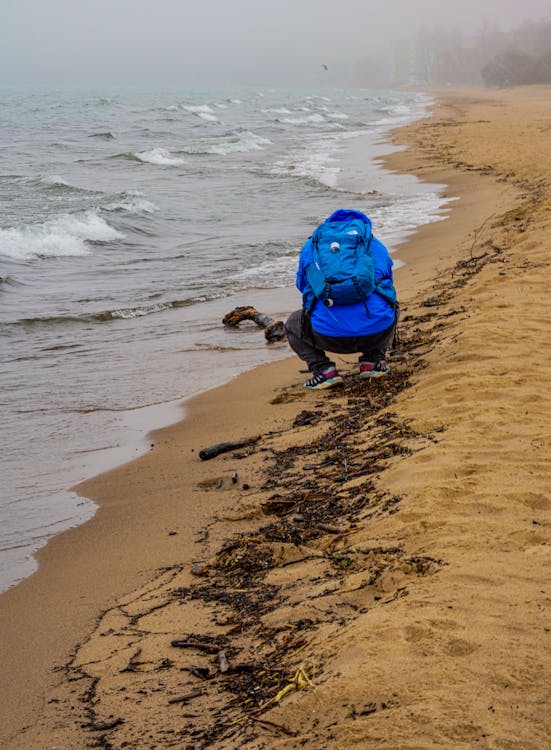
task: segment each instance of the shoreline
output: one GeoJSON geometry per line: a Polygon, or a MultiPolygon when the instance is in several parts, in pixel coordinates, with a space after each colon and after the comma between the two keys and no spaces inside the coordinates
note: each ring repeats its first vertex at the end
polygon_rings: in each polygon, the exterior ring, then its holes
{"type": "MultiPolygon", "coordinates": [[[[184,458],[205,445],[249,433],[254,422],[254,432],[269,435],[281,429],[285,434],[301,406],[313,406],[308,394],[294,395],[293,387],[300,383],[297,360],[290,358],[255,369],[224,386],[192,399],[188,419],[152,434],[156,449],[136,460],[79,486],[79,490],[93,498],[102,496],[103,506],[89,523],[56,538],[40,555],[43,564],[37,574],[3,596],[9,596],[10,621],[1,625],[17,635],[16,641],[4,641],[5,661],[14,674],[13,691],[4,704],[6,736],[28,722],[31,716],[44,711],[41,698],[34,694],[46,685],[52,691],[59,678],[37,673],[49,662],[64,663],[63,652],[92,632],[99,608],[105,612],[126,594],[148,584],[154,569],[169,568],[204,554],[204,547],[195,540],[199,530],[210,528],[210,546],[222,541],[229,528],[233,533],[250,525],[251,518],[209,524],[213,517],[231,513],[243,481],[254,488],[253,479],[262,464],[247,469],[236,489],[227,483],[230,468],[226,461],[222,472],[222,492],[205,492],[217,467],[184,458]],[[22,652],[16,650],[27,642],[39,656],[26,666],[22,652]],[[105,535],[113,534],[114,527],[121,547],[116,553],[104,546],[105,535]],[[28,706],[21,707],[19,694],[33,684],[33,696],[28,706]],[[67,600],[80,603],[69,617],[63,615],[67,600]],[[187,491],[186,518],[182,519],[182,487],[187,491]],[[75,562],[76,571],[66,569],[62,562],[69,558],[75,562]],[[283,397],[274,414],[273,394],[283,397]],[[52,623],[63,630],[52,636],[52,623]],[[95,569],[87,569],[93,559],[98,563],[95,569]],[[155,493],[163,498],[150,505],[155,493]],[[43,607],[39,615],[36,611],[38,600],[43,607]]],[[[435,175],[446,176],[447,192],[463,196],[452,206],[449,220],[424,226],[407,244],[416,260],[400,269],[397,277],[407,317],[419,304],[419,296],[433,286],[432,281],[466,254],[479,238],[492,208],[512,208],[522,201],[512,199],[511,187],[484,174],[455,172],[441,163],[434,168],[420,150],[401,152],[386,158],[384,163],[395,169],[410,169],[433,182],[435,175]],[[465,236],[465,215],[472,237],[465,236]]],[[[48,730],[34,728],[13,738],[9,747],[35,747],[33,731],[55,733],[51,723],[48,730]]],[[[428,121],[399,130],[396,139],[407,138],[432,124],[428,121]]],[[[395,484],[406,483],[399,462],[391,467],[395,484]]],[[[412,509],[391,518],[412,518],[412,524],[421,523],[412,509]]],[[[438,128],[445,106],[439,103],[434,127],[438,128]]],[[[76,739],[76,727],[62,729],[76,739]]],[[[418,413],[414,416],[418,424],[428,417],[418,413]]],[[[427,377],[425,373],[414,376],[420,381],[427,377]]]]}
{"type": "MultiPolygon", "coordinates": [[[[9,570],[12,566],[29,572],[25,575],[8,575],[0,581],[0,596],[36,572],[39,567],[35,556],[56,536],[69,530],[78,528],[93,518],[97,510],[97,504],[88,502],[88,498],[78,496],[72,489],[85,481],[130,462],[150,450],[149,434],[169,426],[185,418],[186,405],[189,400],[229,381],[244,371],[237,367],[222,363],[216,375],[210,375],[210,381],[188,395],[157,403],[147,404],[115,412],[119,423],[117,439],[107,447],[93,448],[80,453],[81,465],[73,473],[72,481],[68,487],[56,490],[55,496],[57,504],[67,507],[67,514],[76,514],[78,505],[86,504],[88,512],[79,520],[49,536],[46,541],[35,546],[31,558],[26,557],[31,545],[21,544],[15,548],[24,550],[26,556],[10,563],[9,570]],[[7,588],[2,587],[7,580],[7,588]],[[76,498],[71,502],[70,496],[76,498]]],[[[273,310],[284,309],[292,297],[291,287],[271,290],[252,290],[248,297],[251,304],[261,307],[273,305],[277,296],[282,304],[273,310]]],[[[213,300],[207,304],[210,318],[215,314],[220,318],[234,306],[240,303],[240,295],[236,294],[222,300],[213,300]]],[[[251,354],[255,361],[246,371],[266,362],[277,361],[288,355],[282,352],[280,345],[276,344],[261,354],[261,348],[251,354]]],[[[257,332],[244,332],[242,348],[250,356],[246,342],[258,339],[262,346],[263,337],[259,328],[257,332]]]]}
{"type": "MultiPolygon", "coordinates": [[[[66,435],[74,431],[87,433],[87,440],[80,442],[76,451],[61,442],[57,457],[50,465],[62,463],[67,479],[63,487],[56,486],[60,476],[44,466],[42,473],[35,473],[35,484],[43,490],[40,499],[42,506],[53,509],[42,524],[40,518],[23,541],[20,535],[6,544],[11,550],[3,552],[1,561],[0,593],[37,570],[34,552],[47,544],[48,540],[67,529],[78,526],[93,517],[96,508],[73,495],[70,487],[136,458],[148,449],[147,433],[168,425],[181,418],[178,404],[264,362],[283,357],[262,350],[262,345],[253,348],[258,335],[244,329],[239,336],[238,351],[215,355],[201,362],[194,354],[181,394],[176,398],[172,395],[151,405],[147,404],[147,388],[135,392],[142,406],[119,409],[87,409],[86,418],[71,413],[73,422],[67,425],[66,435]]],[[[419,193],[423,204],[423,191],[415,187],[415,176],[401,175],[397,177],[378,166],[377,157],[395,147],[380,138],[389,136],[390,126],[386,125],[341,144],[344,175],[348,178],[339,188],[345,190],[363,190],[357,174],[369,173],[370,187],[375,191],[399,193],[402,200],[411,190],[413,195],[419,193]],[[368,171],[366,165],[373,165],[368,171]]],[[[224,300],[213,300],[201,305],[201,313],[211,325],[234,305],[246,303],[273,315],[285,315],[293,309],[297,298],[294,286],[273,290],[251,290],[245,294],[237,293],[224,300]],[[294,303],[288,302],[293,295],[294,303]]],[[[407,221],[405,231],[391,232],[391,245],[398,249],[412,230],[407,221]]],[[[226,343],[230,351],[235,341],[232,337],[215,333],[214,337],[222,349],[226,343]]],[[[432,197],[425,218],[430,221],[432,215],[441,213],[445,208],[434,209],[432,197]]],[[[190,320],[181,316],[170,322],[173,326],[186,328],[190,320]]],[[[413,210],[406,200],[404,207],[406,212],[413,210]]]]}

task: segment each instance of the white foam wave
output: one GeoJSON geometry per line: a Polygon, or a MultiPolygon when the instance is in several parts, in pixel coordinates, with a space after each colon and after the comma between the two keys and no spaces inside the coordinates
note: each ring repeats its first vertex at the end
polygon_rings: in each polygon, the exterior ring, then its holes
{"type": "Polygon", "coordinates": [[[328,153],[321,153],[319,152],[304,156],[293,163],[289,164],[280,163],[275,166],[274,173],[286,174],[297,177],[309,178],[327,187],[336,188],[341,168],[336,165],[336,159],[332,158],[328,153]]]}
{"type": "Polygon", "coordinates": [[[40,177],[40,181],[44,184],[51,186],[72,187],[68,182],[61,177],[57,175],[50,175],[46,176],[40,177]]]}
{"type": "Polygon", "coordinates": [[[43,175],[29,180],[30,184],[39,186],[43,189],[66,193],[95,193],[96,191],[91,189],[75,186],[59,175],[55,174],[50,175],[43,175]]]}
{"type": "Polygon", "coordinates": [[[344,113],[338,112],[327,112],[326,116],[332,119],[339,120],[345,120],[349,119],[349,115],[344,113]]]}
{"type": "Polygon", "coordinates": [[[159,210],[155,204],[145,199],[140,191],[129,191],[121,194],[120,199],[109,203],[103,206],[103,209],[107,211],[123,211],[131,213],[153,213],[159,210]]]}
{"type": "Polygon", "coordinates": [[[297,260],[299,252],[299,247],[292,254],[281,256],[265,262],[243,268],[229,276],[229,280],[238,286],[261,288],[275,288],[288,286],[293,283],[296,273],[297,260]]]}
{"type": "Polygon", "coordinates": [[[202,113],[198,113],[198,116],[203,119],[208,121],[215,122],[219,122],[218,118],[213,114],[206,113],[200,112],[202,113]]]}
{"type": "Polygon", "coordinates": [[[217,144],[207,147],[206,153],[222,155],[223,156],[233,153],[243,153],[255,150],[263,150],[263,146],[271,143],[271,141],[250,131],[247,131],[235,138],[228,139],[217,144]]]}
{"type": "Polygon", "coordinates": [[[341,137],[335,134],[323,138],[314,143],[309,143],[307,148],[300,148],[288,155],[285,160],[278,161],[271,167],[270,174],[307,178],[331,188],[336,188],[341,168],[334,155],[341,137]]]}
{"type": "Polygon", "coordinates": [[[124,235],[112,227],[92,210],[81,214],[76,215],[63,214],[40,223],[4,229],[0,229],[0,254],[18,260],[26,260],[34,258],[69,256],[81,256],[90,254],[86,242],[107,242],[124,238],[124,235]]]}
{"type": "Polygon", "coordinates": [[[179,166],[184,164],[185,160],[179,157],[174,157],[167,149],[161,148],[155,148],[147,151],[139,152],[134,153],[134,156],[139,160],[145,163],[149,163],[160,166],[179,166]]]}
{"type": "Polygon", "coordinates": [[[325,118],[320,114],[314,114],[303,117],[288,118],[284,118],[280,121],[286,124],[297,124],[297,125],[313,123],[318,124],[325,122],[325,118]]]}
{"type": "Polygon", "coordinates": [[[261,109],[262,113],[288,114],[292,114],[292,111],[284,107],[279,108],[276,107],[274,108],[261,109]]]}
{"type": "Polygon", "coordinates": [[[448,218],[447,205],[456,198],[445,198],[438,192],[430,190],[421,190],[418,194],[407,196],[397,196],[385,205],[377,207],[371,211],[370,217],[378,228],[379,236],[384,237],[385,243],[390,245],[399,243],[412,233],[419,226],[444,220],[448,218]]]}
{"type": "Polygon", "coordinates": [[[213,109],[208,105],[190,105],[184,107],[185,110],[199,117],[208,121],[218,122],[219,121],[215,114],[213,109]]]}
{"type": "Polygon", "coordinates": [[[190,112],[197,113],[212,113],[213,109],[208,105],[187,105],[183,108],[190,112]]]}
{"type": "Polygon", "coordinates": [[[427,108],[431,101],[430,97],[417,96],[413,102],[407,103],[392,101],[378,106],[376,111],[380,112],[386,115],[380,119],[370,123],[374,126],[384,127],[391,126],[396,126],[402,124],[407,124],[427,115],[427,108]]]}
{"type": "Polygon", "coordinates": [[[407,115],[411,114],[412,110],[410,106],[403,104],[393,103],[389,103],[389,104],[378,107],[378,111],[384,112],[395,115],[407,115]]]}
{"type": "Polygon", "coordinates": [[[157,304],[134,308],[124,308],[111,311],[109,315],[109,319],[132,319],[145,316],[154,313],[163,311],[172,307],[171,303],[157,303],[157,304]]]}

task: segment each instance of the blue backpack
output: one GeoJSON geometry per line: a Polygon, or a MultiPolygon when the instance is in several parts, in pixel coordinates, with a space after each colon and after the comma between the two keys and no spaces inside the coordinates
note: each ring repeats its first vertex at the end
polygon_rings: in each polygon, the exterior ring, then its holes
{"type": "Polygon", "coordinates": [[[305,269],[306,276],[315,296],[312,305],[317,300],[322,300],[326,306],[351,304],[366,300],[376,289],[374,260],[370,252],[370,247],[373,236],[371,232],[371,225],[357,218],[348,218],[344,220],[326,221],[316,228],[311,238],[313,254],[313,260],[305,269]]]}

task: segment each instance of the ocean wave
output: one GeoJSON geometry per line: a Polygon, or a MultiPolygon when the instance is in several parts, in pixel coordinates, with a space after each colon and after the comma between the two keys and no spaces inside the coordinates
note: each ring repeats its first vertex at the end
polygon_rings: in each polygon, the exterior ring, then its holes
{"type": "Polygon", "coordinates": [[[17,287],[24,286],[24,283],[9,275],[5,276],[0,276],[0,285],[7,287],[17,287]]]}
{"type": "Polygon", "coordinates": [[[132,319],[163,311],[171,308],[177,306],[173,303],[168,302],[166,303],[159,303],[134,307],[123,308],[111,310],[95,314],[91,316],[93,320],[101,322],[110,321],[120,319],[132,319]]]}
{"type": "Polygon", "coordinates": [[[289,155],[286,159],[275,162],[270,168],[269,173],[275,176],[283,176],[307,179],[333,189],[336,187],[341,168],[337,159],[332,156],[341,137],[335,134],[324,138],[315,143],[311,143],[307,149],[299,149],[289,155]]]}
{"type": "Polygon", "coordinates": [[[238,271],[228,276],[228,280],[232,281],[234,287],[247,288],[280,288],[292,285],[295,278],[297,260],[300,248],[296,248],[278,257],[262,262],[242,268],[238,271]]]}
{"type": "Polygon", "coordinates": [[[54,187],[67,187],[72,188],[72,186],[65,180],[61,177],[57,175],[50,175],[41,177],[37,180],[42,184],[54,187]]]}
{"type": "Polygon", "coordinates": [[[212,107],[208,105],[184,105],[184,109],[190,112],[197,113],[213,113],[212,107]]]}
{"type": "Polygon", "coordinates": [[[219,122],[219,119],[213,114],[206,113],[202,112],[196,114],[200,117],[205,120],[213,122],[219,122]]]}
{"type": "Polygon", "coordinates": [[[102,311],[77,314],[36,316],[9,321],[0,324],[0,328],[15,326],[45,326],[66,325],[72,323],[76,324],[103,323],[118,320],[129,320],[142,317],[171,309],[175,309],[188,306],[206,299],[202,297],[196,297],[185,299],[168,301],[150,304],[137,305],[133,307],[118,308],[102,311]]]}
{"type": "Polygon", "coordinates": [[[41,223],[24,225],[0,230],[0,254],[16,260],[29,260],[35,258],[70,256],[81,256],[89,254],[88,242],[107,242],[124,238],[123,234],[112,227],[93,210],[78,214],[62,214],[41,223]]]}
{"type": "Polygon", "coordinates": [[[111,212],[125,212],[138,214],[145,213],[153,213],[159,210],[155,204],[145,199],[140,191],[128,191],[120,194],[118,199],[102,206],[103,210],[111,212]]]}
{"type": "Polygon", "coordinates": [[[317,113],[315,114],[308,115],[301,117],[297,117],[283,118],[279,121],[284,124],[302,125],[305,124],[320,124],[327,123],[323,115],[317,113]]]}
{"type": "Polygon", "coordinates": [[[187,105],[182,107],[187,111],[199,117],[208,121],[218,122],[219,121],[215,114],[213,109],[208,105],[187,105]]]}
{"type": "Polygon", "coordinates": [[[59,175],[54,174],[52,175],[44,175],[36,178],[32,178],[29,180],[29,184],[34,185],[45,191],[46,191],[56,194],[69,194],[67,193],[83,194],[87,193],[94,194],[98,192],[98,191],[80,187],[73,185],[59,175]]]}
{"type": "Polygon", "coordinates": [[[163,148],[155,148],[147,151],[133,153],[133,155],[137,160],[145,163],[149,163],[160,166],[182,166],[186,161],[180,157],[175,157],[171,155],[171,152],[163,148]]]}
{"type": "Polygon", "coordinates": [[[426,116],[428,107],[432,101],[430,96],[420,94],[408,103],[392,99],[378,105],[374,110],[386,116],[370,124],[377,126],[395,126],[401,124],[406,124],[422,117],[426,116]]]}
{"type": "Polygon", "coordinates": [[[406,105],[401,103],[393,102],[377,107],[376,111],[400,116],[403,115],[409,115],[412,111],[411,106],[406,105]]]}
{"type": "Polygon", "coordinates": [[[108,131],[104,131],[106,132],[100,132],[91,134],[87,137],[92,138],[98,138],[104,140],[111,140],[115,138],[115,137],[112,132],[108,131]]]}
{"type": "Polygon", "coordinates": [[[222,155],[224,156],[233,153],[243,153],[255,150],[262,150],[264,145],[268,145],[272,143],[269,139],[260,136],[251,131],[245,131],[245,132],[230,138],[226,138],[215,144],[205,148],[204,153],[222,155]]]}
{"type": "Polygon", "coordinates": [[[454,202],[455,198],[445,198],[438,192],[430,190],[421,190],[418,194],[399,197],[395,196],[391,202],[373,209],[370,217],[379,229],[379,234],[387,239],[391,244],[398,239],[413,232],[419,226],[444,220],[448,218],[447,208],[449,203],[454,202]]]}
{"type": "Polygon", "coordinates": [[[262,109],[261,112],[267,114],[272,114],[270,113],[279,114],[292,114],[292,111],[287,108],[283,107],[276,107],[272,108],[262,109]]]}

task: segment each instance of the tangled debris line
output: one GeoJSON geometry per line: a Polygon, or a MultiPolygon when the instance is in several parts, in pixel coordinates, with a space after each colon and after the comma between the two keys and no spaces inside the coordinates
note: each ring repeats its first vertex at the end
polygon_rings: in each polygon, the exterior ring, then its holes
{"type": "MultiPolygon", "coordinates": [[[[365,570],[367,577],[361,585],[374,592],[383,573],[395,570],[414,576],[434,574],[444,562],[428,557],[409,557],[401,547],[360,549],[346,541],[348,536],[372,518],[398,512],[400,499],[376,488],[371,476],[382,471],[390,459],[410,454],[409,444],[426,439],[392,413],[380,413],[408,384],[412,370],[403,367],[383,382],[371,383],[371,400],[365,399],[365,382],[352,382],[345,385],[346,402],[339,405],[339,394],[327,394],[331,402],[331,416],[325,415],[325,434],[309,443],[282,450],[264,449],[271,454],[262,489],[269,496],[260,504],[267,521],[258,528],[227,541],[211,561],[207,578],[172,592],[172,596],[182,602],[193,601],[209,608],[215,621],[223,611],[225,623],[231,625],[230,631],[206,650],[212,653],[209,670],[209,684],[229,695],[225,707],[202,735],[195,730],[193,736],[198,748],[208,748],[210,743],[239,737],[240,746],[246,745],[264,728],[295,736],[294,728],[272,726],[258,716],[284,700],[292,691],[312,690],[322,666],[314,657],[298,659],[308,647],[308,633],[326,622],[336,621],[343,625],[368,611],[348,602],[346,619],[322,607],[324,596],[341,591],[348,575],[365,570]],[[269,625],[267,615],[291,601],[287,587],[266,581],[273,570],[290,565],[298,566],[309,559],[318,566],[327,594],[315,595],[317,615],[305,617],[300,612],[283,627],[269,625]],[[370,445],[358,445],[357,436],[368,418],[372,418],[370,445]],[[216,669],[216,654],[223,650],[227,659],[227,670],[216,669]]],[[[398,597],[407,595],[407,588],[400,588],[385,598],[374,595],[372,606],[383,606],[398,597]]],[[[204,643],[204,635],[189,634],[186,642],[204,643]]]]}
{"type": "MultiPolygon", "coordinates": [[[[408,455],[420,441],[428,440],[387,408],[408,385],[414,368],[405,363],[394,367],[389,377],[372,383],[349,378],[340,393],[325,393],[323,402],[303,411],[291,429],[321,429],[322,434],[304,444],[282,449],[266,445],[262,437],[249,446],[250,451],[265,453],[266,465],[259,497],[259,509],[265,519],[257,527],[226,540],[206,565],[195,566],[187,585],[166,588],[166,594],[127,618],[127,628],[133,644],[122,671],[139,681],[136,691],[143,708],[157,693],[161,673],[168,711],[186,711],[186,722],[177,721],[177,714],[162,716],[157,729],[148,723],[149,741],[160,749],[177,745],[185,749],[204,750],[216,746],[245,747],[267,733],[299,737],[299,728],[271,720],[268,713],[294,693],[314,690],[323,680],[323,660],[310,646],[312,633],[328,622],[345,628],[352,620],[407,594],[407,580],[435,573],[444,562],[426,556],[413,558],[400,546],[380,548],[356,546],[350,539],[358,529],[378,518],[399,512],[401,499],[377,488],[374,479],[390,461],[408,455]],[[147,616],[160,608],[190,606],[213,626],[167,639],[162,659],[150,663],[139,639],[147,632],[147,616]],[[305,576],[301,596],[293,586],[271,580],[272,572],[291,566],[298,576],[305,576]],[[379,583],[386,574],[394,574],[405,583],[382,596],[379,583]],[[284,606],[289,613],[284,624],[271,617],[284,606]],[[361,607],[350,592],[362,589],[361,607]],[[362,579],[351,585],[348,578],[359,575],[362,579]],[[332,604],[334,596],[342,603],[338,608],[332,604]],[[302,572],[305,564],[313,567],[309,573],[302,572]]],[[[118,696],[121,715],[107,709],[109,696],[102,696],[100,681],[82,667],[72,669],[73,678],[91,682],[82,700],[96,747],[115,748],[142,741],[138,729],[125,719],[118,696]]],[[[395,358],[406,357],[409,344],[419,353],[431,348],[431,335],[419,329],[409,332],[395,358]]],[[[250,455],[249,451],[232,455],[231,461],[250,455]]]]}

